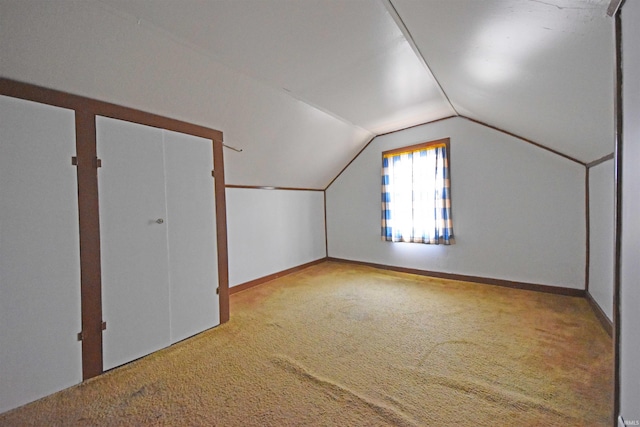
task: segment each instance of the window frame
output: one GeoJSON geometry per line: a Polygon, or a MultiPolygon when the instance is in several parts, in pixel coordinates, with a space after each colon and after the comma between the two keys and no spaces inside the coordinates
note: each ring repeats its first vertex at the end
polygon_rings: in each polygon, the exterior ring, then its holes
{"type": "Polygon", "coordinates": [[[441,138],[443,139],[434,140],[403,147],[393,149],[382,152],[382,159],[389,156],[394,155],[413,152],[418,151],[422,149],[433,147],[439,145],[445,145],[446,149],[447,159],[449,171],[451,173],[450,151],[450,138],[441,138]]]}
{"type": "MultiPolygon", "coordinates": [[[[381,157],[382,164],[384,164],[384,159],[397,155],[408,153],[413,153],[425,149],[436,148],[443,145],[445,148],[448,173],[449,187],[448,186],[449,200],[449,208],[451,213],[453,210],[453,198],[451,188],[452,176],[451,169],[450,138],[448,137],[396,148],[389,150],[383,151],[381,157]]],[[[455,235],[454,233],[450,239],[450,243],[444,244],[446,246],[455,244],[455,235]]],[[[391,242],[383,237],[383,241],[391,242]]],[[[435,245],[441,245],[441,243],[435,243],[435,245]]],[[[409,243],[419,243],[417,242],[406,242],[409,243]]],[[[423,244],[431,244],[429,243],[420,243],[423,244]]]]}

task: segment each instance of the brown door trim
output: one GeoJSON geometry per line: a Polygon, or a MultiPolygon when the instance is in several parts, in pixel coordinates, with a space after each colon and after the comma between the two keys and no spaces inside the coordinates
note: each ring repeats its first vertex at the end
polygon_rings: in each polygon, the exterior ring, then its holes
{"type": "Polygon", "coordinates": [[[229,285],[228,262],[227,237],[226,202],[224,167],[223,144],[221,140],[214,140],[213,152],[214,160],[215,196],[216,208],[216,231],[217,237],[218,271],[219,303],[220,323],[228,322],[230,317],[229,304],[229,285]]]}
{"type": "Polygon", "coordinates": [[[81,282],[82,355],[83,365],[83,379],[88,379],[101,374],[103,369],[102,358],[102,311],[101,288],[101,253],[97,168],[95,115],[90,112],[76,110],[75,114],[78,198],[81,282]]]}

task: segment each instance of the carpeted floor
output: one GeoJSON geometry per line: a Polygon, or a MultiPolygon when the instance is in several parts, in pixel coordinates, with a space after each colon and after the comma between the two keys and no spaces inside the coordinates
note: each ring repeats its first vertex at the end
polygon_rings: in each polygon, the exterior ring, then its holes
{"type": "Polygon", "coordinates": [[[231,322],[69,389],[0,416],[1,426],[107,426],[161,425],[174,426],[535,426],[610,426],[612,422],[613,358],[611,341],[584,299],[429,278],[340,263],[327,262],[231,296],[231,322]]]}

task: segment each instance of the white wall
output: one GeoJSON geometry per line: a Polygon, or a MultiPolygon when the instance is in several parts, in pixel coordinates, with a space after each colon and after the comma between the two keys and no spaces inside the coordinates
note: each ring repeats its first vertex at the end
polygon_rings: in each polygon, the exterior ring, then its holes
{"type": "Polygon", "coordinates": [[[640,343],[640,167],[640,111],[640,20],[640,1],[626,1],[621,12],[622,22],[623,94],[623,112],[622,183],[622,220],[620,306],[620,345],[620,412],[626,421],[640,421],[640,343]]]}
{"type": "Polygon", "coordinates": [[[453,118],[376,138],[327,191],[328,253],[333,257],[411,268],[582,289],[585,277],[585,167],[512,137],[461,118],[453,118]],[[451,138],[451,178],[452,214],[456,244],[449,246],[383,242],[380,238],[381,199],[380,190],[381,151],[445,137],[451,138]]]}
{"type": "Polygon", "coordinates": [[[226,192],[229,258],[229,283],[231,287],[240,284],[326,257],[324,217],[324,194],[319,191],[279,190],[227,188],[226,192]]]}
{"type": "Polygon", "coordinates": [[[614,181],[614,160],[609,160],[589,169],[589,199],[590,221],[590,233],[589,292],[610,320],[613,320],[614,268],[614,238],[615,234],[614,225],[615,214],[614,201],[615,190],[614,181]]]}

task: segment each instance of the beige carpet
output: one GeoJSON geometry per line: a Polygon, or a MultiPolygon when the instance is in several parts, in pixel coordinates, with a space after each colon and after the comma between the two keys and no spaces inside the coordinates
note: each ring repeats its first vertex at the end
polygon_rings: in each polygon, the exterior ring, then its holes
{"type": "Polygon", "coordinates": [[[146,425],[239,426],[608,426],[612,425],[612,343],[584,299],[482,285],[427,278],[352,265],[326,262],[231,297],[231,322],[70,389],[1,415],[0,426],[146,425]]]}

